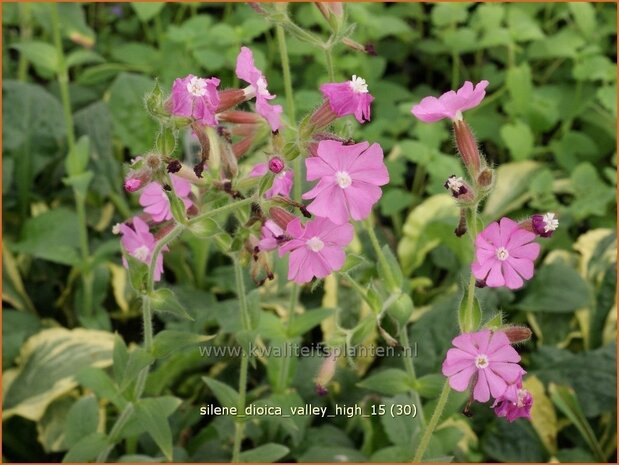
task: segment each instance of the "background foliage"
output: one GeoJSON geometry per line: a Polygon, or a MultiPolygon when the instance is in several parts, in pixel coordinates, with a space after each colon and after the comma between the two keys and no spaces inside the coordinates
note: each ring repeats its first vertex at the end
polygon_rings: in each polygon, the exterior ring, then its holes
{"type": "MultiPolygon", "coordinates": [[[[311,380],[321,360],[303,357],[293,367],[292,391],[274,392],[272,386],[279,373],[276,360],[258,360],[250,375],[250,400],[261,405],[318,405],[410,402],[411,388],[421,395],[429,412],[440,385],[439,366],[458,325],[454,313],[472,250],[452,234],[459,213],[441,185],[450,174],[463,174],[446,124],[423,125],[410,116],[410,106],[424,96],[457,87],[465,80],[489,79],[489,97],[467,116],[490,162],[498,165],[497,187],[482,210],[487,221],[506,215],[516,218],[551,209],[559,213],[561,228],[545,242],[535,278],[522,291],[484,289],[481,294],[486,319],[502,311],[508,321],[530,324],[535,338],[520,347],[535,403],[532,422],[505,423],[481,405],[470,420],[459,413],[466,398],[454,395],[431,447],[433,456],[465,461],[574,461],[615,460],[616,440],[616,6],[612,4],[346,4],[358,42],[375,44],[376,57],[337,46],[334,50],[338,80],[363,75],[376,99],[370,125],[343,123],[340,129],[356,138],[379,142],[386,152],[391,178],[379,205],[380,235],[397,256],[416,307],[409,338],[418,345],[417,369],[421,384],[411,386],[399,358],[359,359],[340,366],[329,397],[316,397],[311,380]]],[[[280,103],[284,103],[279,58],[273,27],[246,4],[58,4],[69,82],[71,119],[64,114],[49,5],[4,3],[3,8],[3,452],[5,461],[53,461],[89,457],[84,449],[101,447],[101,435],[123,403],[122,393],[145,362],[134,345],[141,341],[140,319],[111,226],[138,210],[136,198],[122,192],[123,162],[150,149],[156,126],[144,110],[143,98],[157,80],[168,90],[174,78],[191,73],[222,78],[223,87],[237,85],[232,72],[240,45],[250,45],[280,103]],[[67,121],[72,121],[79,138],[78,153],[67,154],[67,121]],[[92,312],[83,308],[85,268],[92,279],[92,312]],[[120,340],[132,349],[124,365],[118,363],[120,340]]],[[[224,402],[238,376],[238,358],[202,358],[195,348],[168,352],[162,354],[147,382],[148,412],[159,412],[155,423],[170,423],[169,431],[154,431],[140,422],[127,427],[116,456],[124,460],[162,460],[168,438],[176,461],[229,461],[233,420],[199,416],[199,405],[224,402]]],[[[398,417],[318,419],[299,416],[286,421],[261,418],[247,423],[244,460],[327,461],[410,461],[409,439],[419,424],[398,417]]],[[[155,328],[195,332],[194,344],[204,334],[218,334],[209,344],[234,346],[239,324],[230,263],[204,240],[178,243],[166,257],[166,279],[195,321],[188,323],[169,315],[158,315],[155,328]]],[[[261,294],[260,335],[263,341],[317,343],[335,333],[334,314],[359,342],[382,344],[368,309],[347,284],[331,276],[322,287],[302,292],[303,314],[293,332],[287,334],[277,314],[284,314],[290,293],[283,278],[249,295],[261,294]]],[[[288,36],[297,112],[303,115],[321,103],[317,85],[327,80],[322,53],[288,36]]],[[[313,4],[292,4],[292,17],[304,27],[326,36],[327,25],[313,4]]],[[[351,272],[367,281],[376,271],[369,252],[351,272]]],[[[367,237],[360,234],[354,250],[369,250],[367,237]]]]}

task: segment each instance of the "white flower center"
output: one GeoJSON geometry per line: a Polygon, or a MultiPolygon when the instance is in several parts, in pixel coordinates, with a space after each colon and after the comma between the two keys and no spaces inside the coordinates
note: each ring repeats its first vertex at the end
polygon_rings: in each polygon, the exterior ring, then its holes
{"type": "Polygon", "coordinates": [[[448,178],[447,183],[448,189],[449,189],[455,192],[458,192],[463,185],[463,178],[461,177],[457,177],[453,176],[448,178]]]}
{"type": "Polygon", "coordinates": [[[496,255],[497,259],[501,261],[505,261],[508,257],[509,259],[509,253],[507,249],[503,247],[500,247],[496,249],[496,255]]]}
{"type": "Polygon", "coordinates": [[[318,252],[324,248],[324,243],[321,239],[316,236],[313,237],[307,241],[307,246],[314,252],[318,252]]]}
{"type": "Polygon", "coordinates": [[[476,357],[475,362],[476,367],[480,369],[484,369],[488,366],[489,362],[487,355],[485,355],[481,354],[476,357]]]}
{"type": "Polygon", "coordinates": [[[559,222],[554,213],[548,212],[550,213],[546,213],[543,217],[544,227],[544,232],[549,233],[547,232],[553,231],[557,229],[559,225],[559,222]]]}
{"type": "Polygon", "coordinates": [[[147,246],[143,245],[134,250],[132,254],[135,258],[141,261],[146,261],[150,252],[149,248],[147,246]]]}
{"type": "Polygon", "coordinates": [[[191,94],[196,97],[200,97],[205,95],[207,88],[207,84],[205,80],[197,77],[192,77],[187,85],[187,91],[191,94]]]}
{"type": "Polygon", "coordinates": [[[335,174],[336,181],[339,186],[343,189],[347,188],[352,184],[352,180],[350,176],[347,172],[343,171],[337,171],[335,174]]]}
{"type": "Polygon", "coordinates": [[[120,223],[116,223],[112,228],[112,232],[115,236],[116,235],[120,234],[121,230],[120,229],[121,225],[120,223]]]}
{"type": "Polygon", "coordinates": [[[362,78],[355,75],[353,75],[351,81],[349,81],[349,84],[354,93],[368,93],[368,87],[366,83],[365,79],[362,78]]]}

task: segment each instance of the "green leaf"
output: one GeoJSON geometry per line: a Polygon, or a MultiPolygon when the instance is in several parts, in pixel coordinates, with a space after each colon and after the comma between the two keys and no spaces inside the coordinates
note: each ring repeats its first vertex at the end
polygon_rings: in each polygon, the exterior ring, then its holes
{"type": "Polygon", "coordinates": [[[417,434],[420,428],[420,421],[419,416],[412,417],[404,415],[391,415],[392,406],[397,406],[412,405],[414,401],[407,395],[399,395],[395,397],[387,399],[383,399],[383,403],[385,404],[386,414],[380,416],[380,421],[384,429],[387,436],[393,445],[404,446],[410,445],[415,434],[417,434]]]}
{"type": "Polygon", "coordinates": [[[289,453],[290,449],[282,445],[273,443],[267,443],[256,448],[242,452],[240,455],[240,461],[246,463],[254,463],[258,462],[267,463],[271,463],[276,462],[281,459],[289,453]]]}
{"type": "Polygon", "coordinates": [[[605,462],[606,458],[598,441],[594,432],[586,418],[575,394],[571,388],[551,383],[549,387],[550,396],[555,405],[563,412],[577,429],[585,440],[598,462],[605,462]]]}
{"type": "Polygon", "coordinates": [[[65,433],[65,442],[71,448],[85,437],[96,432],[99,421],[99,407],[96,399],[94,395],[88,395],[77,400],[72,406],[67,415],[64,429],[65,433]]]}
{"type": "MultiPolygon", "coordinates": [[[[3,308],[2,313],[2,363],[4,371],[10,368],[18,354],[23,343],[29,337],[38,332],[41,327],[41,322],[38,317],[32,314],[7,308],[3,308]]],[[[7,285],[6,280],[7,273],[3,273],[4,279],[2,293],[3,300],[6,300],[7,285]]],[[[8,249],[4,248],[3,253],[8,249]]],[[[3,265],[7,262],[3,261],[3,265]]]]}
{"type": "Polygon", "coordinates": [[[17,50],[36,66],[40,67],[51,73],[56,73],[58,70],[58,57],[56,49],[51,45],[47,43],[38,41],[31,41],[14,44],[11,47],[17,50]]]}
{"type": "Polygon", "coordinates": [[[193,321],[195,319],[185,310],[172,290],[168,288],[159,288],[151,293],[147,298],[151,300],[152,309],[159,312],[165,312],[173,314],[173,315],[193,321]]]}
{"type": "Polygon", "coordinates": [[[513,159],[517,161],[529,158],[534,148],[534,137],[529,126],[521,121],[518,120],[512,124],[506,124],[501,127],[500,134],[511,154],[513,159]]]}
{"type": "Polygon", "coordinates": [[[113,368],[114,376],[116,383],[120,385],[122,381],[129,356],[128,350],[126,345],[122,337],[116,332],[114,336],[113,357],[113,368]]]}
{"type": "Polygon", "coordinates": [[[590,37],[594,35],[598,26],[596,19],[596,14],[594,6],[591,4],[583,2],[576,3],[568,3],[567,6],[570,11],[574,21],[585,37],[590,37]]]}
{"type": "Polygon", "coordinates": [[[109,104],[116,133],[132,153],[144,153],[152,148],[152,137],[157,128],[154,122],[144,110],[144,97],[154,86],[153,80],[141,75],[125,73],[120,73],[115,80],[109,90],[109,104]]]}
{"type": "Polygon", "coordinates": [[[95,432],[83,438],[71,448],[63,458],[63,463],[85,463],[94,461],[101,451],[108,446],[108,438],[104,433],[95,432]]]}
{"type": "Polygon", "coordinates": [[[510,67],[506,74],[506,85],[511,98],[511,103],[510,110],[516,115],[526,115],[530,109],[533,93],[531,70],[528,64],[525,63],[518,66],[510,67]]]}
{"type": "Polygon", "coordinates": [[[83,198],[86,197],[91,182],[94,177],[94,172],[88,171],[74,176],[63,178],[63,183],[68,186],[72,187],[75,193],[83,198]]]}
{"type": "Polygon", "coordinates": [[[597,216],[602,216],[606,214],[609,204],[615,197],[615,190],[603,182],[592,163],[580,163],[574,170],[570,178],[574,195],[574,199],[570,206],[570,210],[576,221],[580,221],[592,215],[597,216]]]}
{"type": "Polygon", "coordinates": [[[307,462],[320,463],[347,462],[357,462],[362,463],[367,462],[367,457],[357,450],[352,448],[340,447],[328,447],[317,445],[319,446],[312,446],[304,452],[297,460],[301,463],[309,463],[307,462]]]}
{"type": "Polygon", "coordinates": [[[95,52],[91,50],[85,49],[79,49],[74,51],[67,55],[66,62],[66,66],[69,68],[86,64],[97,63],[101,63],[107,61],[102,56],[95,52]]]}
{"type": "Polygon", "coordinates": [[[445,377],[440,374],[429,374],[416,379],[414,383],[414,389],[418,392],[420,396],[430,399],[436,399],[439,395],[442,389],[445,382],[445,377]]]}
{"type": "Polygon", "coordinates": [[[542,312],[569,313],[586,306],[591,302],[592,293],[589,285],[582,278],[576,270],[560,261],[543,267],[537,272],[534,278],[527,287],[524,299],[517,306],[525,311],[542,312]]]}
{"type": "Polygon", "coordinates": [[[16,370],[15,376],[5,392],[3,400],[4,420],[16,414],[35,421],[41,418],[47,406],[55,399],[69,392],[77,386],[76,375],[79,370],[87,366],[106,367],[112,363],[113,336],[108,332],[84,329],[67,330],[63,328],[55,328],[42,331],[26,341],[20,352],[20,363],[16,370]]]}
{"type": "Polygon", "coordinates": [[[157,135],[155,143],[155,147],[158,153],[164,156],[171,156],[174,152],[176,147],[177,139],[177,131],[173,128],[163,126],[157,135]]]}
{"type": "MultiPolygon", "coordinates": [[[[151,399],[142,399],[136,403],[135,414],[137,420],[159,447],[169,461],[172,461],[173,444],[172,443],[172,433],[168,419],[169,414],[161,408],[161,403],[164,398],[155,398],[151,399]]],[[[179,406],[182,400],[173,398],[176,404],[174,410],[179,406]]]]}
{"type": "Polygon", "coordinates": [[[466,21],[468,14],[467,10],[469,5],[454,3],[440,3],[435,5],[432,9],[431,15],[432,23],[436,26],[440,27],[457,24],[466,21]]]}
{"type": "Polygon", "coordinates": [[[221,406],[226,407],[233,408],[231,407],[238,408],[239,406],[239,395],[237,391],[231,387],[223,383],[212,378],[202,377],[203,381],[207,384],[219,402],[221,406]]]}
{"type": "Polygon", "coordinates": [[[548,460],[548,454],[530,423],[526,421],[516,421],[512,423],[505,421],[497,421],[489,431],[482,437],[482,449],[489,457],[502,462],[544,462],[548,460]]]}
{"type": "Polygon", "coordinates": [[[131,5],[141,22],[147,22],[149,21],[159,14],[166,4],[163,2],[132,2],[131,5]]]}
{"type": "Polygon", "coordinates": [[[500,218],[515,209],[519,208],[527,199],[527,191],[534,175],[540,168],[540,164],[532,161],[521,161],[523,162],[508,163],[500,165],[495,171],[496,181],[495,188],[489,196],[484,207],[484,215],[488,218],[500,218]]]}
{"type": "Polygon", "coordinates": [[[90,142],[88,136],[83,136],[79,138],[74,147],[69,153],[65,161],[65,169],[68,176],[76,176],[84,172],[88,164],[90,149],[90,142]]]}
{"type": "Polygon", "coordinates": [[[154,357],[143,349],[138,347],[129,353],[129,355],[122,379],[119,385],[121,392],[125,390],[137,377],[142,370],[143,369],[148,366],[154,361],[154,357]]]}
{"type": "Polygon", "coordinates": [[[463,332],[474,332],[479,328],[483,317],[481,306],[474,292],[472,298],[472,305],[469,304],[469,289],[467,285],[465,288],[463,296],[459,306],[458,315],[459,325],[463,332]]]}
{"type": "Polygon", "coordinates": [[[166,357],[176,351],[205,342],[214,338],[216,335],[202,335],[195,333],[191,333],[183,331],[167,330],[163,330],[156,334],[153,341],[153,356],[158,359],[166,357]]]}
{"type": "Polygon", "coordinates": [[[76,373],[76,379],[80,385],[93,391],[99,399],[111,401],[117,408],[122,409],[127,402],[121,397],[117,387],[107,373],[100,368],[92,367],[86,367],[76,373]]]}
{"type": "Polygon", "coordinates": [[[390,368],[371,375],[356,385],[360,387],[391,396],[410,391],[412,388],[413,384],[412,380],[405,371],[400,369],[390,368]]]}
{"type": "Polygon", "coordinates": [[[291,323],[288,329],[288,333],[291,338],[293,337],[300,336],[304,334],[319,324],[333,313],[333,310],[329,309],[316,309],[314,310],[307,311],[301,315],[294,318],[291,323]]]}

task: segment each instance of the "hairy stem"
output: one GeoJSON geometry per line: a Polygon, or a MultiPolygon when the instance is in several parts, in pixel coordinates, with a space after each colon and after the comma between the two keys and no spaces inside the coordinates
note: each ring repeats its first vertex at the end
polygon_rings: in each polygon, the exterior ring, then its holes
{"type": "Polygon", "coordinates": [[[429,444],[432,434],[438,423],[442,414],[448,399],[450,388],[448,381],[446,380],[444,384],[436,406],[428,425],[424,431],[413,459],[413,463],[420,463],[429,444]]]}
{"type": "Polygon", "coordinates": [[[289,59],[284,28],[279,23],[275,27],[282,69],[286,102],[286,111],[291,122],[294,124],[296,120],[294,99],[289,59]]]}
{"type": "MultiPolygon", "coordinates": [[[[251,330],[251,323],[247,304],[243,274],[243,269],[237,256],[233,256],[237,294],[243,327],[243,331],[247,332],[251,330]]],[[[241,360],[239,383],[239,400],[238,411],[241,415],[245,409],[247,382],[250,353],[243,352],[241,360]]],[[[235,427],[232,462],[237,464],[240,460],[241,446],[244,430],[244,420],[237,419],[235,427]]]]}

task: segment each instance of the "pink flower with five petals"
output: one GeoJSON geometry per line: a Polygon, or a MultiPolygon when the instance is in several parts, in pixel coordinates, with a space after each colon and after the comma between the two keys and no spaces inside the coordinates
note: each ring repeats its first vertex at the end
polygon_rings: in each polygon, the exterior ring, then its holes
{"type": "Polygon", "coordinates": [[[530,392],[523,388],[521,380],[513,385],[513,393],[509,387],[505,394],[496,400],[492,406],[496,415],[499,417],[505,417],[509,422],[513,422],[518,418],[525,418],[530,420],[530,413],[533,403],[533,398],[530,392]]]}
{"type": "Polygon", "coordinates": [[[277,96],[270,94],[267,88],[268,84],[265,75],[255,66],[252,51],[246,47],[242,47],[237,59],[236,70],[236,76],[250,84],[250,88],[246,91],[248,99],[255,96],[256,100],[256,111],[266,119],[273,131],[277,131],[281,125],[281,120],[280,116],[283,110],[281,105],[272,105],[267,102],[277,96]]]}
{"type": "MultiPolygon", "coordinates": [[[[153,252],[157,242],[153,234],[150,233],[148,225],[137,216],[132,219],[132,226],[125,224],[119,225],[119,231],[122,235],[121,240],[121,244],[128,254],[147,265],[150,265],[153,252]]],[[[153,278],[156,282],[160,280],[163,269],[163,252],[168,250],[167,245],[161,251],[156,260],[153,278]]],[[[123,256],[123,264],[125,268],[128,268],[127,260],[123,256]]]]}
{"type": "Polygon", "coordinates": [[[339,141],[323,140],[318,144],[317,156],[306,158],[307,177],[309,181],[320,179],[313,189],[303,195],[303,199],[314,199],[312,203],[307,207],[308,211],[319,217],[325,217],[337,224],[344,224],[351,218],[355,220],[362,220],[369,215],[373,206],[380,198],[382,194],[381,186],[389,182],[389,177],[387,169],[383,161],[383,151],[379,144],[371,144],[367,142],[351,145],[346,145],[339,141]]]}
{"type": "MultiPolygon", "coordinates": [[[[151,215],[152,220],[156,222],[160,222],[168,220],[172,218],[169,199],[161,185],[155,182],[151,182],[145,187],[140,196],[139,201],[145,212],[151,215]]],[[[191,183],[188,181],[175,175],[170,175],[172,185],[177,196],[181,199],[184,204],[186,209],[190,207],[193,203],[188,198],[191,191],[191,183]]]]}
{"type": "Polygon", "coordinates": [[[174,81],[172,89],[171,100],[171,113],[178,116],[184,116],[190,118],[194,118],[204,125],[217,126],[216,110],[219,104],[219,96],[217,90],[220,80],[214,77],[206,79],[190,74],[184,78],[179,78],[174,81]]]}
{"type": "Polygon", "coordinates": [[[475,107],[483,100],[488,81],[483,80],[474,86],[470,81],[466,81],[462,87],[457,92],[452,90],[445,93],[438,98],[430,96],[422,99],[419,104],[413,106],[411,112],[416,117],[422,121],[428,123],[435,122],[445,118],[448,118],[454,121],[462,119],[462,112],[475,107]]]}
{"type": "Polygon", "coordinates": [[[325,218],[318,218],[302,225],[300,219],[296,218],[289,222],[286,228],[286,235],[291,238],[280,247],[278,255],[283,256],[286,252],[290,252],[288,279],[300,284],[310,282],[313,277],[322,278],[327,276],[333,271],[339,270],[345,262],[345,254],[343,249],[352,241],[354,229],[349,223],[338,225],[325,218]]]}
{"type": "Polygon", "coordinates": [[[507,388],[521,378],[525,372],[518,364],[520,357],[516,350],[512,347],[505,333],[498,331],[483,330],[475,333],[464,333],[454,338],[452,343],[455,347],[448,350],[447,355],[442,365],[442,373],[449,378],[449,383],[452,389],[461,392],[466,391],[469,387],[473,387],[473,398],[480,402],[487,402],[491,396],[497,399],[503,396],[507,388]]]}
{"type": "Polygon", "coordinates": [[[370,120],[371,112],[370,106],[374,98],[369,92],[368,87],[365,80],[360,77],[353,75],[351,80],[341,83],[329,83],[321,85],[320,89],[324,97],[328,102],[332,111],[339,117],[353,114],[359,123],[363,123],[370,120]]]}
{"type": "Polygon", "coordinates": [[[476,259],[472,266],[472,272],[477,279],[484,281],[488,287],[501,287],[505,286],[511,289],[517,289],[523,286],[525,280],[531,279],[534,274],[534,260],[538,257],[540,250],[539,244],[532,242],[536,237],[535,233],[523,229],[511,219],[504,217],[498,222],[491,223],[478,235],[475,241],[476,249],[476,259]]]}

